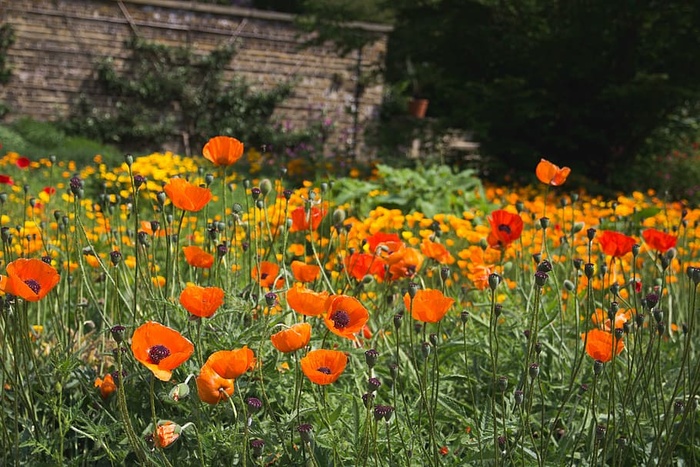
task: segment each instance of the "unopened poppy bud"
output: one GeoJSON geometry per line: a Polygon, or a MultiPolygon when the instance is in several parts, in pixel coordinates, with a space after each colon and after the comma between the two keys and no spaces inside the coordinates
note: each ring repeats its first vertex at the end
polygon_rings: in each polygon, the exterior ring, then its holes
{"type": "Polygon", "coordinates": [[[629,334],[630,331],[631,333],[632,327],[630,321],[625,321],[623,324],[623,331],[625,334],[629,334]]]}
{"type": "Polygon", "coordinates": [[[503,305],[499,303],[494,305],[494,316],[498,318],[502,313],[503,309],[503,305]]]}
{"type": "Polygon", "coordinates": [[[676,257],[677,256],[677,252],[676,248],[673,248],[673,247],[666,251],[665,255],[669,261],[676,257]]]}
{"type": "Polygon", "coordinates": [[[539,355],[541,353],[542,349],[542,343],[538,341],[539,342],[536,342],[534,347],[535,353],[539,355]]]}
{"type": "Polygon", "coordinates": [[[564,197],[563,197],[561,198],[560,199],[560,205],[561,207],[565,207],[569,204],[568,202],[568,198],[564,197]]]}
{"type": "Polygon", "coordinates": [[[431,351],[431,347],[429,342],[423,342],[421,346],[421,352],[424,359],[427,359],[430,355],[431,351]]]}
{"type": "Polygon", "coordinates": [[[339,208],[334,211],[332,217],[334,225],[335,224],[341,224],[346,218],[346,214],[345,210],[339,208]]]}
{"type": "Polygon", "coordinates": [[[618,296],[619,294],[620,287],[619,284],[615,283],[611,285],[609,290],[614,296],[618,296]]]}
{"type": "Polygon", "coordinates": [[[288,189],[284,189],[283,192],[283,196],[285,199],[285,200],[289,201],[293,193],[292,190],[288,189]]]}
{"type": "Polygon", "coordinates": [[[537,265],[541,262],[542,254],[538,252],[531,255],[535,264],[537,265]]]}
{"type": "Polygon", "coordinates": [[[618,448],[620,449],[624,449],[628,444],[628,440],[625,436],[621,436],[617,439],[616,443],[618,448]]]}
{"type": "Polygon", "coordinates": [[[624,334],[624,329],[622,328],[615,328],[614,333],[616,340],[621,340],[624,334]]]}
{"type": "Polygon", "coordinates": [[[272,191],[272,184],[270,180],[266,178],[260,181],[260,185],[259,185],[262,196],[264,197],[272,191]]]}
{"type": "Polygon", "coordinates": [[[168,447],[174,443],[179,437],[183,428],[174,422],[169,420],[159,420],[155,432],[153,435],[153,441],[159,448],[163,449],[168,447]]]}
{"type": "Polygon", "coordinates": [[[524,211],[524,203],[521,201],[517,201],[515,205],[516,209],[517,212],[520,213],[524,211]]]}
{"type": "Polygon", "coordinates": [[[543,217],[539,219],[540,223],[540,226],[544,229],[548,228],[550,223],[550,219],[547,217],[543,217]]]}
{"type": "Polygon", "coordinates": [[[376,364],[377,359],[379,355],[379,352],[375,349],[370,349],[365,352],[365,360],[367,365],[369,369],[372,369],[376,364]]]}
{"type": "Polygon", "coordinates": [[[467,324],[465,323],[469,320],[470,314],[468,311],[464,310],[462,310],[460,314],[460,319],[463,324],[467,324]]]}
{"type": "Polygon", "coordinates": [[[608,267],[607,264],[602,264],[600,267],[600,272],[601,276],[605,276],[606,275],[608,271],[608,267]]]}
{"type": "Polygon", "coordinates": [[[166,192],[161,191],[157,193],[156,198],[157,201],[159,205],[163,206],[167,198],[166,192]]]}
{"type": "Polygon", "coordinates": [[[652,310],[652,314],[657,323],[662,321],[664,314],[663,310],[658,308],[654,308],[656,309],[652,310]]]}
{"type": "Polygon", "coordinates": [[[245,189],[249,189],[251,186],[251,181],[248,179],[244,179],[243,181],[243,185],[245,189]]]}
{"type": "Polygon", "coordinates": [[[137,190],[147,181],[146,177],[145,177],[141,175],[134,175],[133,180],[134,186],[137,190]]]}
{"type": "Polygon", "coordinates": [[[538,377],[540,369],[538,363],[532,363],[529,368],[529,375],[531,379],[535,379],[538,377]]]}
{"type": "Polygon", "coordinates": [[[495,291],[498,286],[501,282],[502,279],[501,276],[496,273],[490,273],[488,277],[489,288],[490,287],[492,291],[495,291]]]}
{"type": "Polygon", "coordinates": [[[613,320],[615,316],[619,310],[619,303],[616,301],[612,301],[610,304],[609,313],[609,318],[613,320]]]}
{"type": "Polygon", "coordinates": [[[328,191],[328,188],[329,186],[327,182],[322,182],[320,186],[320,189],[322,193],[324,193],[328,191]]]}
{"type": "Polygon", "coordinates": [[[581,269],[583,265],[583,260],[579,258],[575,258],[574,260],[573,258],[573,264],[576,270],[581,270],[581,269]]]}
{"type": "Polygon", "coordinates": [[[148,233],[144,231],[139,231],[137,234],[138,243],[142,246],[146,247],[150,246],[150,242],[148,240],[148,233]]]}
{"type": "Polygon", "coordinates": [[[253,199],[254,200],[258,200],[260,196],[262,193],[261,189],[258,187],[253,187],[251,190],[251,195],[253,199]]]}
{"type": "Polygon", "coordinates": [[[264,295],[267,306],[274,306],[277,301],[277,294],[273,292],[269,292],[264,295]]]}
{"type": "Polygon", "coordinates": [[[362,397],[363,403],[366,408],[370,408],[373,404],[373,403],[375,396],[373,393],[369,392],[362,395],[362,397]]]}
{"type": "Polygon", "coordinates": [[[595,272],[595,265],[592,263],[586,263],[584,266],[584,272],[587,278],[590,279],[592,278],[595,272]]]}
{"type": "Polygon", "coordinates": [[[132,154],[127,154],[123,157],[125,158],[125,162],[129,168],[130,167],[131,167],[134,161],[134,158],[132,154]]]}
{"type": "Polygon", "coordinates": [[[593,370],[594,368],[594,375],[598,376],[599,375],[602,373],[604,367],[604,363],[603,362],[599,360],[595,360],[594,363],[593,370]]]}
{"type": "Polygon", "coordinates": [[[399,368],[397,364],[395,363],[393,363],[389,365],[389,369],[392,380],[396,380],[398,376],[399,372],[399,368]]]}
{"type": "Polygon", "coordinates": [[[419,289],[419,285],[416,283],[412,282],[408,284],[408,288],[407,292],[409,296],[411,299],[415,298],[416,294],[419,289]]]}
{"type": "Polygon", "coordinates": [[[429,336],[429,340],[432,346],[437,346],[438,342],[438,335],[435,333],[431,333],[429,336]]]}
{"type": "Polygon", "coordinates": [[[674,401],[674,415],[679,415],[683,412],[685,405],[684,401],[682,400],[678,400],[674,401]]]}
{"type": "Polygon", "coordinates": [[[650,309],[654,308],[658,303],[659,301],[659,296],[655,293],[650,293],[645,296],[646,306],[650,309]]]}
{"type": "Polygon", "coordinates": [[[498,387],[499,391],[504,392],[507,390],[508,384],[508,378],[505,376],[500,376],[498,379],[498,387]]]}
{"type": "Polygon", "coordinates": [[[256,207],[261,210],[264,208],[264,200],[262,199],[257,199],[255,203],[256,207]]]}
{"type": "Polygon", "coordinates": [[[209,186],[213,183],[214,179],[214,175],[207,173],[204,178],[206,186],[208,187],[209,186]]]}
{"type": "Polygon", "coordinates": [[[635,315],[635,322],[637,326],[641,328],[644,322],[644,315],[640,313],[639,313],[635,315]]]}
{"type": "Polygon", "coordinates": [[[666,270],[669,266],[671,261],[666,255],[661,255],[659,259],[660,259],[660,263],[662,270],[666,270]]]}
{"type": "Polygon", "coordinates": [[[36,205],[36,199],[33,197],[32,196],[29,200],[29,204],[33,209],[36,205]]]}
{"type": "Polygon", "coordinates": [[[188,384],[184,383],[179,383],[171,389],[168,396],[171,401],[178,402],[181,400],[184,399],[189,395],[190,391],[188,384]]]}
{"type": "Polygon", "coordinates": [[[572,229],[573,233],[577,233],[584,229],[585,223],[583,222],[575,222],[572,227],[572,229]]]}
{"type": "Polygon", "coordinates": [[[666,330],[666,326],[664,322],[659,322],[657,325],[657,332],[659,336],[663,336],[664,335],[666,330]]]}
{"type": "Polygon", "coordinates": [[[573,282],[567,279],[563,281],[563,285],[566,290],[570,292],[572,292],[575,290],[575,286],[573,282]]]}

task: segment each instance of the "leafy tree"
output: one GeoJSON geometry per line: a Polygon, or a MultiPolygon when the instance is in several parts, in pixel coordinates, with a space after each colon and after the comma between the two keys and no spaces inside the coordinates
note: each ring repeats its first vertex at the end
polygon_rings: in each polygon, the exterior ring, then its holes
{"type": "MultiPolygon", "coordinates": [[[[2,24],[0,27],[0,85],[6,84],[10,79],[12,71],[7,62],[7,51],[13,44],[15,40],[14,30],[10,24],[2,24]]],[[[0,101],[0,117],[4,115],[8,110],[4,103],[0,101]]]]}
{"type": "Polygon", "coordinates": [[[568,165],[603,183],[612,183],[645,146],[650,135],[667,124],[681,109],[695,105],[700,99],[700,2],[640,0],[636,2],[533,0],[399,0],[396,4],[397,18],[389,49],[390,79],[404,80],[406,59],[410,59],[421,72],[422,89],[431,99],[431,113],[446,125],[474,130],[485,152],[498,157],[504,167],[530,171],[540,156],[568,165]]]}

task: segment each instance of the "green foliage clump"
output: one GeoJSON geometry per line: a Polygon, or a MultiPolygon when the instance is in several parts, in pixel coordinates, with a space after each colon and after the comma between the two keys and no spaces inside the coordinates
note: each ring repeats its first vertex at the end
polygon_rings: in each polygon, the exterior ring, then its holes
{"type": "MultiPolygon", "coordinates": [[[[9,80],[11,76],[12,70],[7,63],[7,51],[13,44],[15,40],[14,30],[10,24],[2,24],[0,27],[0,85],[6,84],[9,80]]],[[[4,103],[0,101],[0,117],[6,114],[8,110],[4,103]]]]}
{"type": "Polygon", "coordinates": [[[275,135],[271,117],[276,106],[292,93],[292,82],[282,83],[269,91],[254,91],[246,81],[239,77],[227,82],[224,78],[224,70],[234,56],[235,48],[232,44],[221,46],[207,55],[201,55],[187,47],[171,47],[139,39],[134,39],[127,43],[132,55],[123,72],[118,71],[112,58],[104,60],[97,65],[98,83],[114,102],[107,111],[84,96],[77,104],[67,127],[69,132],[108,142],[132,151],[157,148],[167,141],[181,136],[186,149],[201,147],[211,135],[219,134],[235,136],[253,146],[271,142],[275,135]]]}
{"type": "Polygon", "coordinates": [[[377,168],[377,179],[369,181],[347,178],[338,180],[335,185],[339,193],[335,200],[339,204],[350,203],[360,215],[365,215],[371,210],[380,206],[390,209],[398,209],[405,213],[413,210],[423,212],[428,218],[440,213],[462,214],[484,198],[481,182],[471,169],[455,173],[447,166],[419,167],[415,169],[403,168],[399,169],[379,164],[377,168]]]}

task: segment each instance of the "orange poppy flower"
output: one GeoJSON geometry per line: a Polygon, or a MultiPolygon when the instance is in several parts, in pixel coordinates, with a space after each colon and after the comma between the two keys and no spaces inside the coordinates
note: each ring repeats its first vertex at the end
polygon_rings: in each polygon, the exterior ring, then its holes
{"type": "Polygon", "coordinates": [[[433,289],[422,289],[417,291],[411,304],[411,298],[407,292],[404,296],[404,303],[407,310],[411,310],[412,316],[416,320],[424,322],[436,323],[443,319],[450,307],[454,304],[455,300],[445,296],[439,290],[433,289]]]}
{"type": "Polygon", "coordinates": [[[181,293],[179,299],[182,306],[190,313],[195,316],[202,318],[210,318],[224,302],[224,290],[218,287],[203,287],[196,285],[188,285],[181,293]]]}
{"type": "Polygon", "coordinates": [[[215,371],[209,366],[205,364],[201,369],[199,374],[196,379],[196,383],[199,397],[203,402],[214,405],[227,399],[233,395],[234,391],[234,379],[230,378],[224,378],[215,371]]]}
{"type": "MultiPolygon", "coordinates": [[[[611,360],[613,356],[613,348],[616,356],[625,348],[622,339],[618,339],[616,343],[612,333],[598,329],[593,329],[588,332],[588,336],[586,340],[586,351],[591,358],[603,362],[607,362],[611,360]]],[[[585,334],[581,336],[585,339],[585,334]]]]}
{"type": "Polygon", "coordinates": [[[642,236],[645,242],[653,249],[663,253],[676,246],[677,236],[665,233],[655,229],[647,229],[642,232],[642,236]]]}
{"type": "Polygon", "coordinates": [[[204,157],[216,166],[230,166],[239,160],[242,156],[244,152],[244,144],[235,138],[224,136],[217,136],[210,139],[205,145],[202,152],[204,157]]]}
{"type": "Polygon", "coordinates": [[[423,255],[415,248],[402,248],[400,251],[390,255],[386,260],[389,265],[389,277],[392,280],[396,280],[413,277],[420,269],[423,263],[424,259],[423,255]]]}
{"type": "Polygon", "coordinates": [[[316,265],[310,265],[305,263],[301,261],[293,261],[291,264],[291,269],[295,279],[300,282],[307,283],[312,282],[318,279],[320,275],[321,271],[320,266],[316,265]]]}
{"type": "Polygon", "coordinates": [[[150,370],[159,380],[168,381],[172,376],[172,371],[186,361],[193,354],[194,347],[192,343],[176,331],[157,322],[149,321],[135,330],[132,337],[131,347],[135,358],[150,370]]]}
{"type": "Polygon", "coordinates": [[[631,252],[634,245],[637,243],[635,239],[621,233],[613,231],[605,231],[597,237],[604,253],[609,256],[617,257],[621,257],[631,252]]]}
{"type": "Polygon", "coordinates": [[[166,448],[174,443],[179,437],[183,428],[174,422],[169,420],[162,420],[158,422],[154,436],[154,442],[160,449],[166,448]]]}
{"type": "Polygon", "coordinates": [[[563,184],[572,170],[568,167],[559,168],[560,167],[544,159],[541,159],[536,168],[536,174],[538,179],[543,183],[553,186],[559,186],[563,184]]]}
{"type": "Polygon", "coordinates": [[[311,335],[311,325],[308,323],[297,323],[297,324],[271,335],[271,341],[274,347],[278,350],[285,353],[294,352],[308,345],[311,335]]]}
{"type": "Polygon", "coordinates": [[[7,264],[6,269],[7,276],[0,278],[0,288],[6,293],[12,294],[21,298],[27,301],[35,302],[42,299],[56,286],[60,279],[60,277],[56,269],[39,259],[31,259],[21,258],[7,264]]]}
{"type": "Polygon", "coordinates": [[[491,227],[491,231],[488,236],[487,241],[492,248],[503,248],[519,238],[523,229],[523,222],[521,217],[517,214],[504,210],[497,210],[492,212],[488,219],[491,227]]]}
{"type": "Polygon", "coordinates": [[[362,330],[369,317],[367,309],[356,299],[352,297],[344,295],[330,296],[326,303],[327,310],[324,319],[325,323],[331,332],[341,337],[354,340],[355,334],[362,330]]]}
{"type": "Polygon", "coordinates": [[[280,278],[275,282],[279,274],[280,269],[277,264],[267,261],[261,261],[260,264],[255,266],[251,272],[251,276],[255,281],[259,282],[260,286],[266,288],[272,288],[273,284],[277,288],[281,288],[284,282],[284,278],[280,278]]]}
{"type": "Polygon", "coordinates": [[[371,254],[375,253],[378,246],[383,243],[402,243],[401,239],[397,233],[391,233],[377,232],[366,239],[369,250],[368,250],[371,254]]]}
{"type": "Polygon", "coordinates": [[[302,283],[297,283],[286,292],[287,303],[295,312],[308,316],[316,316],[320,315],[326,311],[326,302],[330,294],[326,291],[318,292],[305,288],[302,283]]]}
{"type": "Polygon", "coordinates": [[[183,178],[174,177],[162,188],[175,207],[185,211],[192,212],[197,212],[204,208],[208,202],[212,199],[212,193],[208,188],[200,187],[190,183],[183,178]]]}
{"type": "Polygon", "coordinates": [[[215,352],[209,356],[204,366],[208,366],[223,378],[228,379],[233,379],[237,378],[246,372],[253,369],[255,365],[255,357],[253,351],[246,346],[242,348],[234,350],[224,350],[215,352]]]}
{"type": "Polygon", "coordinates": [[[344,352],[332,350],[318,349],[310,351],[305,357],[300,359],[301,368],[303,372],[311,382],[321,385],[333,384],[343,372],[347,364],[347,357],[344,352]]]}
{"type": "Polygon", "coordinates": [[[385,268],[386,264],[385,260],[373,254],[361,253],[356,252],[345,259],[345,266],[350,276],[359,281],[363,279],[367,275],[372,275],[376,277],[380,280],[384,279],[386,272],[385,268]]]}
{"type": "Polygon", "coordinates": [[[305,207],[301,206],[295,209],[291,212],[292,224],[289,232],[316,230],[326,214],[326,210],[317,206],[311,207],[310,211],[306,211],[305,207]]]}
{"type": "Polygon", "coordinates": [[[95,387],[99,388],[101,398],[106,399],[118,389],[111,374],[106,374],[104,379],[97,377],[94,383],[95,387]]]}
{"type": "Polygon", "coordinates": [[[424,239],[421,244],[420,250],[422,254],[431,259],[432,259],[441,264],[451,264],[455,262],[454,258],[444,245],[432,241],[428,239],[424,239]]]}
{"type": "Polygon", "coordinates": [[[183,247],[183,251],[185,256],[186,261],[189,265],[193,267],[198,268],[208,269],[212,267],[214,262],[214,256],[208,253],[200,247],[192,245],[194,246],[189,246],[183,247]]]}
{"type": "Polygon", "coordinates": [[[608,313],[602,309],[598,308],[591,316],[592,322],[599,328],[610,332],[613,329],[619,329],[623,327],[625,323],[632,319],[632,310],[618,310],[615,316],[614,326],[611,330],[611,321],[608,317],[608,313]]]}

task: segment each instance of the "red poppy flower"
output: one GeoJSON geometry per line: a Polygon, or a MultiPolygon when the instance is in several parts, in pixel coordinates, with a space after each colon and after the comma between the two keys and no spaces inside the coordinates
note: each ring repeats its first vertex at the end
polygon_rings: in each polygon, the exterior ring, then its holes
{"type": "Polygon", "coordinates": [[[217,166],[228,166],[233,164],[241,158],[244,152],[244,146],[242,142],[234,138],[226,136],[217,136],[210,139],[205,145],[202,152],[205,158],[217,166]]]}
{"type": "Polygon", "coordinates": [[[251,272],[252,279],[256,281],[264,288],[272,288],[274,284],[276,288],[281,288],[284,283],[284,278],[278,278],[280,269],[277,264],[267,261],[261,261],[259,266],[255,266],[251,272]]]}
{"type": "Polygon", "coordinates": [[[455,259],[454,258],[444,245],[432,241],[428,239],[424,239],[421,244],[421,253],[427,257],[432,259],[441,264],[450,264],[454,263],[455,259]]]}
{"type": "Polygon", "coordinates": [[[572,170],[568,167],[559,168],[560,167],[544,159],[541,159],[536,168],[536,174],[538,179],[543,183],[553,186],[559,186],[563,184],[572,170]]]}
{"type": "Polygon", "coordinates": [[[192,343],[178,332],[157,322],[149,321],[137,328],[133,333],[131,347],[135,358],[150,370],[159,380],[168,381],[172,376],[172,371],[186,361],[193,354],[194,347],[192,343]]]}
{"type": "Polygon", "coordinates": [[[329,297],[328,291],[316,292],[310,289],[305,288],[301,282],[288,289],[286,296],[288,306],[298,313],[308,316],[317,316],[323,314],[326,310],[326,302],[329,297]]]}
{"type": "Polygon", "coordinates": [[[301,206],[291,211],[292,224],[290,232],[316,230],[326,214],[326,210],[316,206],[311,207],[310,211],[306,211],[305,207],[301,206]]]}
{"type": "MultiPolygon", "coordinates": [[[[588,332],[588,336],[586,339],[586,351],[591,358],[603,362],[607,362],[611,360],[613,356],[613,349],[616,356],[625,348],[622,339],[616,339],[611,332],[598,329],[593,329],[588,332]]],[[[585,338],[585,334],[581,337],[585,338]]]]}
{"type": "Polygon", "coordinates": [[[18,168],[23,169],[28,167],[31,163],[31,161],[26,157],[21,157],[17,159],[16,164],[18,168]]]}
{"type": "Polygon", "coordinates": [[[301,261],[293,261],[291,264],[291,269],[294,277],[297,281],[305,283],[313,282],[319,278],[321,271],[320,266],[307,264],[301,261]]]}
{"type": "Polygon", "coordinates": [[[408,292],[404,296],[404,303],[407,310],[411,310],[412,316],[416,320],[424,322],[436,323],[443,319],[450,307],[454,304],[455,300],[445,296],[439,290],[431,289],[422,289],[417,291],[412,301],[408,292]]]}
{"type": "Polygon", "coordinates": [[[341,337],[354,340],[355,334],[362,330],[369,317],[367,309],[356,299],[352,297],[344,295],[330,296],[326,303],[327,311],[324,317],[325,323],[331,332],[341,337]]]}
{"type": "Polygon", "coordinates": [[[497,210],[492,212],[488,219],[491,227],[491,231],[488,236],[487,241],[492,248],[504,248],[520,237],[523,229],[523,222],[521,217],[517,214],[504,210],[497,210]]]}
{"type": "Polygon", "coordinates": [[[6,269],[7,277],[0,278],[0,289],[28,301],[35,302],[42,299],[58,284],[60,277],[55,268],[44,262],[38,259],[32,259],[20,258],[6,265],[6,269]]]}
{"type": "Polygon", "coordinates": [[[363,279],[367,275],[372,275],[381,280],[384,279],[386,272],[385,266],[386,262],[381,258],[372,254],[362,253],[356,252],[345,259],[345,266],[350,276],[359,281],[363,279]]]}
{"type": "Polygon", "coordinates": [[[308,323],[297,323],[297,324],[271,335],[271,341],[274,347],[278,350],[285,353],[294,352],[308,345],[311,335],[311,325],[308,323]]]}
{"type": "Polygon", "coordinates": [[[635,239],[618,232],[612,231],[605,231],[597,237],[604,253],[609,256],[617,257],[621,257],[631,252],[634,245],[637,243],[635,239]]]}
{"type": "Polygon", "coordinates": [[[209,365],[204,365],[201,369],[196,379],[196,383],[199,397],[203,402],[214,405],[227,399],[233,395],[235,380],[231,378],[224,378],[215,371],[209,365]]]}
{"type": "Polygon", "coordinates": [[[47,194],[50,195],[52,195],[56,193],[56,188],[48,186],[45,186],[42,191],[47,194]]]}
{"type": "Polygon", "coordinates": [[[677,236],[668,234],[655,229],[647,229],[642,232],[642,236],[645,242],[653,249],[663,253],[676,246],[677,236]]]}
{"type": "Polygon", "coordinates": [[[189,285],[181,293],[179,299],[182,306],[190,313],[195,316],[202,318],[208,318],[212,316],[224,302],[224,290],[218,287],[203,287],[195,285],[189,285]]]}
{"type": "Polygon", "coordinates": [[[329,385],[336,381],[343,372],[347,364],[347,356],[342,351],[319,349],[310,351],[305,357],[301,358],[300,363],[303,372],[311,382],[320,385],[329,385]]]}
{"type": "Polygon", "coordinates": [[[174,177],[162,188],[173,204],[178,208],[190,212],[197,212],[204,208],[208,202],[212,199],[212,193],[208,188],[200,187],[190,183],[183,178],[174,177]]]}
{"type": "Polygon", "coordinates": [[[197,268],[208,269],[212,267],[214,262],[214,256],[208,253],[204,250],[198,246],[189,246],[183,247],[183,250],[185,257],[186,262],[191,266],[197,268]]]}
{"type": "Polygon", "coordinates": [[[11,176],[8,175],[0,174],[0,184],[11,185],[15,184],[11,176]]]}
{"type": "Polygon", "coordinates": [[[107,374],[104,379],[97,377],[94,383],[95,387],[99,388],[101,398],[106,399],[118,389],[115,383],[111,374],[107,374]]]}

